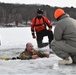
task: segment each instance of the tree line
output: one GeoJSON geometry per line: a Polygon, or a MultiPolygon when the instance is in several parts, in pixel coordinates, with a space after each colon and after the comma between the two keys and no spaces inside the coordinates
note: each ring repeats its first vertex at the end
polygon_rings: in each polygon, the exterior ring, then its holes
{"type": "MultiPolygon", "coordinates": [[[[47,5],[32,4],[14,4],[4,3],[0,3],[0,26],[7,25],[9,23],[15,22],[15,25],[18,26],[18,23],[22,23],[25,22],[25,25],[28,25],[28,21],[31,21],[33,17],[35,17],[37,14],[37,9],[39,8],[43,9],[44,12],[44,16],[48,17],[50,21],[55,21],[54,15],[53,15],[55,10],[58,8],[62,8],[60,7],[54,7],[47,5]]],[[[68,8],[70,7],[63,7],[62,10],[63,8],[65,12],[69,14],[69,15],[75,19],[76,19],[76,8],[72,7],[68,8]]]]}

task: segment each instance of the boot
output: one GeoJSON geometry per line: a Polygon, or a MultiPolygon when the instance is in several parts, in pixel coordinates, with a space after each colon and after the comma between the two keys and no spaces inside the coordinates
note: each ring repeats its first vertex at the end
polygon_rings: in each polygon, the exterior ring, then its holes
{"type": "Polygon", "coordinates": [[[59,64],[68,65],[73,63],[73,61],[71,57],[69,55],[69,57],[63,60],[59,60],[58,64],[59,62],[59,64]]]}
{"type": "Polygon", "coordinates": [[[43,43],[38,45],[39,48],[45,47],[49,44],[47,43],[43,43]]]}
{"type": "Polygon", "coordinates": [[[48,45],[48,43],[44,43],[42,44],[44,47],[48,45]]]}

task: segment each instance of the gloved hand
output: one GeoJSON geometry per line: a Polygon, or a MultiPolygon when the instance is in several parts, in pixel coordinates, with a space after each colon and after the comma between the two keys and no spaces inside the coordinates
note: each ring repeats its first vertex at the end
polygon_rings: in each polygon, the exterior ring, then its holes
{"type": "Polygon", "coordinates": [[[52,29],[50,28],[47,30],[52,31],[52,29]]]}
{"type": "Polygon", "coordinates": [[[36,59],[40,57],[37,55],[32,55],[32,59],[36,59]]]}
{"type": "Polygon", "coordinates": [[[12,60],[16,60],[16,57],[13,57],[12,60]]]}
{"type": "Polygon", "coordinates": [[[34,40],[36,37],[35,35],[32,36],[34,40]]]}
{"type": "Polygon", "coordinates": [[[21,59],[18,57],[13,57],[12,60],[21,59]]]}

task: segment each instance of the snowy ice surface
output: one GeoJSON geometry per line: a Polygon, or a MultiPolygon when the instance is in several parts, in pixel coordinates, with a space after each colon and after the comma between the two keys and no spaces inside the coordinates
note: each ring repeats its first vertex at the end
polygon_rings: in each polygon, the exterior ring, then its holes
{"type": "MultiPolygon", "coordinates": [[[[34,59],[28,60],[10,60],[6,61],[4,60],[0,60],[0,75],[76,75],[76,65],[60,65],[58,64],[58,60],[60,60],[62,59],[58,57],[54,54],[50,54],[50,57],[48,58],[40,58],[33,60],[34,59]]],[[[20,28],[14,27],[16,28],[0,28],[0,37],[1,41],[0,52],[0,57],[12,57],[17,56],[24,50],[25,46],[25,45],[27,42],[31,42],[34,46],[34,48],[38,49],[37,47],[36,40],[34,39],[32,39],[30,28],[31,27],[18,27],[20,28]]],[[[50,51],[52,50],[50,49],[49,48],[48,46],[41,49],[42,50],[44,51],[44,50],[49,52],[50,51]]],[[[46,36],[45,38],[44,36],[44,40],[43,40],[44,42],[48,41],[46,36]]]]}

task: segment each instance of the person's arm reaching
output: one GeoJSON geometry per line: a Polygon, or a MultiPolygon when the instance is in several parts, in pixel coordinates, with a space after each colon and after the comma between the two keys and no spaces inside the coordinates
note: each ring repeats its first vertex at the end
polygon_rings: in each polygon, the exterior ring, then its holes
{"type": "Polygon", "coordinates": [[[31,28],[32,38],[36,38],[34,28],[34,19],[36,18],[33,18],[31,24],[31,28]]]}

